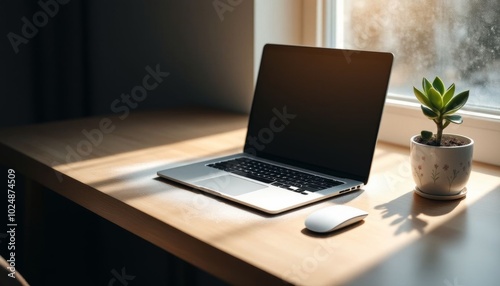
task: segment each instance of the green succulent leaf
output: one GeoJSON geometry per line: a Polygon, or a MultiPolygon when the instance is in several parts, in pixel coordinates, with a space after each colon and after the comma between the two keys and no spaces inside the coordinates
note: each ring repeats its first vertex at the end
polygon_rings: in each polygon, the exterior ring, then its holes
{"type": "Polygon", "coordinates": [[[427,141],[431,139],[433,135],[434,134],[430,131],[423,130],[422,132],[421,130],[421,137],[422,139],[427,141]]]}
{"type": "Polygon", "coordinates": [[[424,93],[427,94],[428,90],[432,87],[432,84],[424,77],[422,81],[422,85],[424,93]]]}
{"type": "Polygon", "coordinates": [[[445,107],[443,111],[444,114],[447,115],[453,114],[465,105],[468,99],[469,95],[469,90],[468,90],[458,94],[451,99],[445,107]]]}
{"type": "Polygon", "coordinates": [[[452,84],[446,91],[443,96],[443,102],[445,106],[446,106],[453,97],[453,96],[455,92],[455,84],[452,84]]]}
{"type": "Polygon", "coordinates": [[[445,118],[448,122],[446,123],[451,122],[457,124],[461,124],[463,121],[462,116],[457,114],[453,114],[455,115],[449,115],[445,116],[445,118]]]}
{"type": "Polygon", "coordinates": [[[445,86],[442,80],[438,77],[436,77],[433,82],[432,85],[440,94],[441,95],[443,95],[445,92],[445,86]]]}
{"type": "Polygon", "coordinates": [[[426,106],[431,106],[431,104],[429,98],[421,91],[414,87],[413,86],[414,93],[416,97],[419,101],[422,104],[426,106]]]}
{"type": "Polygon", "coordinates": [[[421,108],[425,116],[429,118],[430,119],[434,119],[439,117],[439,114],[438,114],[429,108],[422,105],[421,104],[421,108]]]}
{"type": "Polygon", "coordinates": [[[440,93],[433,87],[431,87],[428,91],[428,96],[434,110],[437,111],[441,111],[443,107],[443,99],[440,93]]]}

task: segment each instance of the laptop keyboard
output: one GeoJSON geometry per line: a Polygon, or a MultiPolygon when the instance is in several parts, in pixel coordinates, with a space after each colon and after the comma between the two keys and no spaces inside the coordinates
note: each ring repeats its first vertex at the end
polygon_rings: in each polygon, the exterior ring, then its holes
{"type": "Polygon", "coordinates": [[[343,182],[325,178],[318,176],[274,165],[247,158],[238,158],[210,164],[206,165],[208,166],[235,174],[279,187],[285,189],[304,194],[310,192],[314,192],[343,184],[343,182]]]}

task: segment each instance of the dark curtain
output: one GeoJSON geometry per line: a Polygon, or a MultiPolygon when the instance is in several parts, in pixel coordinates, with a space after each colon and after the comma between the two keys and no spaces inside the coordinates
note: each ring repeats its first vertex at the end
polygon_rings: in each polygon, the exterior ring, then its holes
{"type": "Polygon", "coordinates": [[[1,6],[3,15],[2,28],[4,37],[2,43],[2,64],[5,74],[2,78],[3,91],[0,126],[8,126],[31,123],[36,123],[78,117],[89,115],[89,102],[86,98],[88,82],[87,71],[87,40],[86,21],[87,1],[59,1],[11,1],[3,0],[1,6]]]}

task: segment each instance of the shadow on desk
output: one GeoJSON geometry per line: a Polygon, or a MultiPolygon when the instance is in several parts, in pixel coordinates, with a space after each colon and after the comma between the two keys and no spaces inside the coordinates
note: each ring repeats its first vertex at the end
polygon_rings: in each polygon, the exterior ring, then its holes
{"type": "Polygon", "coordinates": [[[393,219],[391,225],[398,225],[398,228],[395,234],[398,235],[402,233],[409,232],[416,230],[423,235],[427,222],[423,219],[418,217],[421,213],[430,216],[438,216],[446,214],[450,212],[460,204],[461,199],[448,201],[436,201],[423,198],[415,194],[412,190],[397,198],[389,202],[376,206],[375,209],[384,211],[382,213],[384,219],[393,219]]]}
{"type": "MultiPolygon", "coordinates": [[[[500,228],[498,222],[500,215],[498,208],[500,201],[500,185],[498,187],[464,208],[454,216],[438,227],[430,231],[392,255],[379,262],[375,266],[353,281],[348,285],[493,285],[497,285],[500,280],[500,272],[498,268],[500,261],[500,228]]],[[[457,204],[465,204],[466,198],[457,202],[435,202],[416,196],[411,199],[412,193],[410,193],[403,198],[399,198],[401,203],[406,204],[410,200],[414,200],[416,206],[410,208],[413,213],[424,211],[424,208],[432,210],[429,215],[438,215],[457,204]]],[[[401,229],[408,232],[411,227],[405,227],[401,229]]],[[[419,223],[409,222],[414,225],[419,223]]],[[[402,214],[405,218],[408,214],[402,214]]]]}

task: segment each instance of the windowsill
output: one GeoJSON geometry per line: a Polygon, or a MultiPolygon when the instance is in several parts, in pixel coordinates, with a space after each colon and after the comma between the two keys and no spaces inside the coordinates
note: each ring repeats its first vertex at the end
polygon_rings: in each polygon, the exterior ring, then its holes
{"type": "MultiPolygon", "coordinates": [[[[424,129],[431,131],[435,131],[435,126],[433,122],[424,117],[417,103],[413,103],[394,99],[387,99],[380,129],[379,136],[379,140],[390,143],[409,147],[409,141],[412,136],[419,133],[424,129]]],[[[482,116],[482,114],[471,112],[461,111],[460,113],[464,118],[464,122],[460,125],[451,124],[444,132],[449,133],[461,134],[470,137],[475,141],[474,156],[474,160],[477,161],[496,165],[500,165],[500,154],[497,150],[500,139],[500,119],[495,116],[482,116]]]]}

